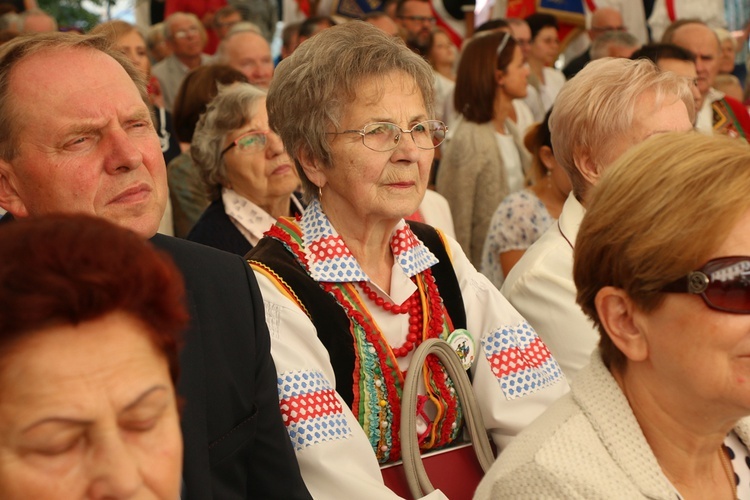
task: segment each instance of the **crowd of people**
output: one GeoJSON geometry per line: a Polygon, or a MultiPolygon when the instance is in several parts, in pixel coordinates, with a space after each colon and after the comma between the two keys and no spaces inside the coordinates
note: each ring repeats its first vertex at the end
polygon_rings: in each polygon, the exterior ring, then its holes
{"type": "MultiPolygon", "coordinates": [[[[667,2],[668,24],[657,23],[662,7],[657,0],[649,27],[628,25],[634,13],[615,4],[587,5],[587,46],[562,64],[561,25],[549,11],[485,22],[461,42],[428,0],[399,0],[353,20],[332,14],[324,2],[312,2],[299,22],[288,22],[275,41],[279,13],[274,2],[166,1],[162,21],[145,30],[123,21],[105,21],[87,33],[60,32],[54,20],[29,0],[0,15],[0,202],[0,388],[0,498],[360,498],[402,498],[380,469],[408,459],[403,434],[415,432],[420,452],[445,451],[450,460],[474,460],[453,452],[466,440],[466,419],[478,418],[498,456],[481,481],[463,484],[464,498],[750,498],[750,175],[750,126],[737,33],[716,28],[715,12],[701,20],[667,2]],[[480,415],[470,414],[445,366],[434,356],[415,364],[415,352],[434,338],[448,343],[467,372],[480,415]],[[401,425],[407,374],[420,373],[413,430],[401,425]],[[276,61],[270,47],[282,44],[276,61]]],[[[439,488],[423,498],[449,498],[439,488]]]]}

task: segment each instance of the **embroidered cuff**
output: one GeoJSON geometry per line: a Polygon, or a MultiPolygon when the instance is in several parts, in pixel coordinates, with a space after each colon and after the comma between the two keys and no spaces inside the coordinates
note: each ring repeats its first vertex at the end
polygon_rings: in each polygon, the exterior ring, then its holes
{"type": "Polygon", "coordinates": [[[482,338],[482,348],[492,371],[496,378],[506,399],[510,400],[531,394],[542,388],[551,386],[562,378],[561,369],[547,348],[528,323],[524,321],[513,327],[505,326],[482,338]]]}
{"type": "Polygon", "coordinates": [[[279,375],[277,381],[282,418],[296,452],[307,447],[324,442],[348,438],[351,434],[351,429],[343,412],[343,406],[328,381],[320,371],[288,371],[279,375]]]}

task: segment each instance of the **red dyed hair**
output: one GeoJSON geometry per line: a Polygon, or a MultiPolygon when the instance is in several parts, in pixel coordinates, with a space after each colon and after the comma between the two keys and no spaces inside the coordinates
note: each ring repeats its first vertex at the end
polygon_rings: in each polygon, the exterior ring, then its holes
{"type": "Polygon", "coordinates": [[[141,321],[146,327],[154,344],[167,359],[172,380],[176,383],[178,372],[178,351],[182,330],[187,324],[188,316],[184,303],[184,286],[181,274],[168,256],[158,251],[136,234],[102,219],[86,215],[53,215],[37,218],[17,220],[0,225],[0,354],[13,342],[32,332],[59,325],[74,325],[115,312],[124,312],[141,321]]]}

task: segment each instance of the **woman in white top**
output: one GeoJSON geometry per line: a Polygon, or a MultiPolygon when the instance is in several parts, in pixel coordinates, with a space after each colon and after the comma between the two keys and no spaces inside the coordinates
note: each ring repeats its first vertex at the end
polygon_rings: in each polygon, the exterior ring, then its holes
{"type": "Polygon", "coordinates": [[[556,97],[566,80],[562,72],[554,68],[554,64],[559,55],[559,41],[557,20],[553,15],[537,13],[527,17],[526,20],[531,30],[531,43],[528,55],[528,63],[531,73],[528,81],[537,91],[539,95],[529,96],[541,101],[541,103],[529,103],[530,109],[535,109],[532,104],[536,104],[538,108],[548,111],[552,106],[556,97]]]}
{"type": "Polygon", "coordinates": [[[455,68],[455,63],[457,55],[456,47],[447,34],[442,28],[437,27],[432,30],[431,36],[426,54],[428,61],[435,71],[451,81],[455,81],[456,77],[455,68]]]}
{"type": "Polygon", "coordinates": [[[480,265],[482,249],[493,211],[507,194],[523,188],[526,169],[529,163],[528,154],[521,143],[522,139],[510,117],[513,109],[513,100],[525,96],[528,72],[520,47],[509,32],[482,32],[470,40],[464,47],[458,70],[454,103],[456,109],[464,118],[456,128],[450,143],[444,149],[436,180],[437,191],[447,199],[451,206],[457,239],[476,268],[480,265]]]}
{"type": "Polygon", "coordinates": [[[525,136],[524,145],[532,153],[532,165],[528,176],[532,185],[525,189],[510,194],[499,205],[492,218],[482,254],[481,272],[500,289],[505,276],[526,251],[547,229],[558,218],[571,187],[567,174],[559,165],[554,157],[551,144],[551,136],[548,123],[550,112],[548,112],[543,122],[536,124],[525,136]]]}

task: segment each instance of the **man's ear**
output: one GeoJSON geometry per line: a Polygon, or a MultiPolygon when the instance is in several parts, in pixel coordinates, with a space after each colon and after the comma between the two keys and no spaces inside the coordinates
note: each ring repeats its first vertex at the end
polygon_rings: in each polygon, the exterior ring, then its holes
{"type": "Polygon", "coordinates": [[[597,294],[595,298],[595,305],[601,324],[616,347],[631,361],[642,361],[648,358],[648,343],[637,317],[638,311],[635,305],[624,290],[610,286],[604,286],[597,294]]]}
{"type": "Polygon", "coordinates": [[[579,154],[575,155],[574,160],[575,165],[589,185],[595,185],[599,180],[601,173],[599,167],[591,157],[589,152],[579,154]]]}
{"type": "Polygon", "coordinates": [[[319,160],[313,158],[311,153],[308,149],[304,148],[298,154],[299,161],[306,176],[312,183],[322,189],[327,184],[326,169],[319,160]]]}
{"type": "Polygon", "coordinates": [[[0,159],[0,207],[16,217],[27,217],[29,213],[18,192],[17,183],[13,168],[8,162],[0,159]]]}

